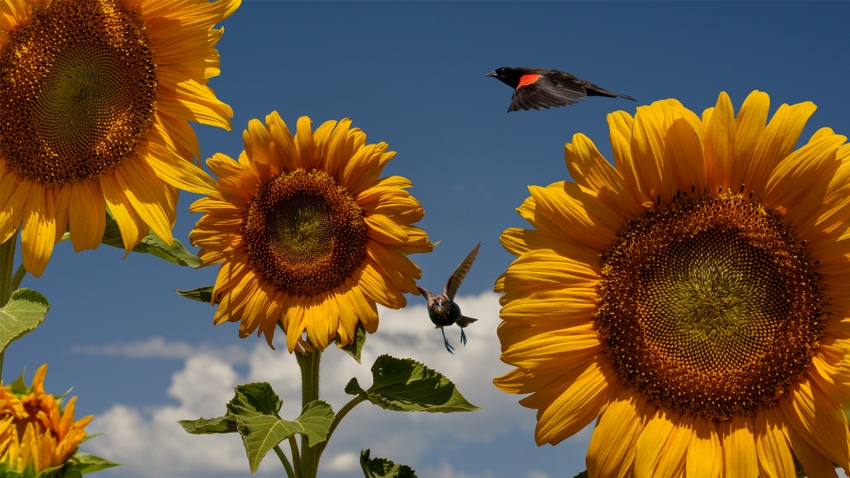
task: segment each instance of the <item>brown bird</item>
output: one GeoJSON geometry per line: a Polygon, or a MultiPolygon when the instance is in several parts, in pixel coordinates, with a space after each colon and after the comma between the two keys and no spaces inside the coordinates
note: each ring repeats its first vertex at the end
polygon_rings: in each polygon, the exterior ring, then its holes
{"type": "Polygon", "coordinates": [[[446,337],[444,327],[457,323],[461,328],[461,342],[465,347],[467,339],[463,329],[478,319],[462,316],[459,306],[454,301],[455,295],[462,281],[474,262],[480,246],[480,241],[475,247],[457,267],[448,279],[442,294],[435,295],[417,284],[418,291],[427,299],[427,308],[430,320],[435,324],[436,328],[440,328],[442,332],[446,349],[453,354],[454,348],[448,341],[446,337]]]}
{"type": "Polygon", "coordinates": [[[558,70],[543,68],[509,67],[501,67],[487,74],[514,88],[514,91],[508,111],[525,110],[565,106],[576,103],[589,96],[619,97],[635,101],[633,97],[612,92],[565,72],[558,70]]]}

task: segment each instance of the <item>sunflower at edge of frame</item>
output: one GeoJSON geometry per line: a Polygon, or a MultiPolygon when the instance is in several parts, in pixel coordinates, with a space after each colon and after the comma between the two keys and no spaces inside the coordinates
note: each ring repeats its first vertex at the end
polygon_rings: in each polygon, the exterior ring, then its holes
{"type": "Polygon", "coordinates": [[[536,442],[555,445],[596,420],[586,459],[588,476],[688,476],[795,477],[795,458],[809,476],[837,476],[834,464],[850,472],[850,433],[842,405],[850,402],[850,228],[850,145],[830,128],[819,128],[800,148],[795,146],[816,106],[809,102],[780,106],[768,122],[769,95],[754,90],[736,113],[726,92],[700,117],[672,98],[638,108],[634,117],[620,110],[607,116],[614,163],[609,163],[588,137],[577,133],[564,151],[572,181],[529,187],[531,195],[517,210],[533,227],[504,230],[502,245],[517,257],[495,284],[502,304],[499,332],[503,361],[515,368],[493,381],[504,392],[527,395],[519,403],[537,411],[536,442]]]}
{"type": "Polygon", "coordinates": [[[206,81],[219,73],[219,56],[215,47],[224,30],[213,27],[235,11],[241,0],[0,0],[0,131],[0,244],[12,238],[21,225],[22,258],[26,270],[37,277],[43,273],[54,247],[68,229],[75,251],[97,248],[104,234],[107,208],[117,222],[126,252],[132,250],[150,231],[171,244],[178,188],[206,195],[214,190],[214,181],[192,162],[201,155],[190,121],[230,129],[231,108],[218,100],[206,81]]]}

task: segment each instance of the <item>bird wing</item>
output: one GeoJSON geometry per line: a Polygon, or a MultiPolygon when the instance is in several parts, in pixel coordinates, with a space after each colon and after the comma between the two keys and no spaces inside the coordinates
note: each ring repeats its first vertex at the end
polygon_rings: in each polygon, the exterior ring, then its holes
{"type": "Polygon", "coordinates": [[[550,73],[530,73],[523,76],[513,94],[508,112],[515,111],[521,109],[526,110],[564,106],[577,103],[585,98],[587,94],[579,79],[567,73],[554,71],[550,73]]]}
{"type": "Polygon", "coordinates": [[[477,255],[480,245],[480,241],[475,247],[457,267],[448,280],[445,287],[445,294],[453,301],[456,293],[461,283],[471,267],[477,255]]]}

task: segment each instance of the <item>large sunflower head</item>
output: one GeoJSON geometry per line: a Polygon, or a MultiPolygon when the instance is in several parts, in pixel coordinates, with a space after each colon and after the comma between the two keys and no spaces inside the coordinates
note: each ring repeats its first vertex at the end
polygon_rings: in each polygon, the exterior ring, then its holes
{"type": "Polygon", "coordinates": [[[73,397],[62,407],[62,400],[45,392],[44,383],[47,367],[46,363],[37,370],[31,386],[25,388],[21,382],[0,386],[0,463],[4,463],[12,470],[23,471],[29,467],[38,473],[50,468],[61,467],[74,453],[87,434],[84,428],[91,420],[93,416],[88,416],[74,422],[75,402],[77,397],[73,397]]]}
{"type": "Polygon", "coordinates": [[[219,58],[215,46],[223,30],[212,28],[238,8],[238,0],[0,0],[0,235],[0,243],[10,239],[21,224],[23,266],[36,277],[42,273],[56,244],[68,227],[75,250],[96,248],[103,236],[107,206],[117,222],[128,252],[151,230],[170,244],[178,188],[206,194],[215,189],[211,179],[191,162],[201,153],[188,120],[230,129],[231,108],[218,100],[206,82],[218,73],[219,58]]]}
{"type": "Polygon", "coordinates": [[[246,148],[237,161],[218,153],[207,162],[218,178],[220,193],[195,201],[190,210],[205,213],[189,236],[192,244],[201,247],[199,254],[205,265],[221,263],[212,298],[219,303],[214,322],[239,321],[242,338],[253,332],[264,334],[270,345],[278,322],[287,335],[288,350],[292,351],[304,332],[315,347],[323,349],[335,338],[341,346],[352,342],[358,322],[371,334],[378,328],[377,303],[393,309],[406,306],[405,292],[415,293],[420,270],[405,254],[430,251],[432,247],[425,232],[414,225],[425,214],[418,201],[405,190],[412,184],[401,176],[380,177],[383,167],[396,153],[387,151],[387,143],[367,144],[364,132],[351,126],[348,119],[326,122],[313,132],[309,117],[299,118],[294,138],[276,111],[263,122],[252,120],[243,136],[246,148]]]}
{"type": "Polygon", "coordinates": [[[530,394],[519,403],[537,410],[536,442],[556,444],[598,418],[586,459],[589,476],[794,476],[795,457],[810,476],[834,476],[834,463],[850,471],[850,433],[841,405],[850,399],[850,288],[850,175],[850,146],[829,128],[820,129],[801,147],[795,148],[806,121],[815,109],[814,104],[781,105],[768,123],[769,96],[757,91],[748,96],[736,116],[726,93],[699,117],[673,99],[638,108],[634,118],[623,111],[609,115],[613,166],[587,137],[578,133],[566,147],[566,164],[574,181],[530,188],[531,195],[518,210],[534,228],[505,230],[501,243],[517,257],[495,286],[503,295],[499,330],[503,361],[517,368],[494,381],[505,392],[530,394]]]}

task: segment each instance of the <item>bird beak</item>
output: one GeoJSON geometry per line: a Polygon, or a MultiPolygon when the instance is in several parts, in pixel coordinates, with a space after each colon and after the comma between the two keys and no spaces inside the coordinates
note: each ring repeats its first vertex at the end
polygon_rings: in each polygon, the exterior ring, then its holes
{"type": "Polygon", "coordinates": [[[497,77],[497,75],[496,71],[491,71],[484,76],[489,77],[497,77]]]}

